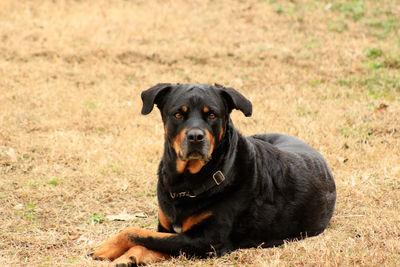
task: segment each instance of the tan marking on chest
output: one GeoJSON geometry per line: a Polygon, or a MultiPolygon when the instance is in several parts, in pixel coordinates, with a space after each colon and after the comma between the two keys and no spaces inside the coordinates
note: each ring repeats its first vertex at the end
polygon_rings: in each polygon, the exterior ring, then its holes
{"type": "Polygon", "coordinates": [[[212,213],[211,211],[207,211],[202,213],[193,215],[185,219],[182,223],[182,228],[181,226],[182,232],[184,232],[190,229],[194,226],[200,223],[204,220],[212,215],[212,213]]]}
{"type": "Polygon", "coordinates": [[[160,223],[162,227],[163,227],[169,231],[171,231],[171,220],[168,216],[167,217],[161,209],[160,207],[158,211],[159,221],[160,223]]]}

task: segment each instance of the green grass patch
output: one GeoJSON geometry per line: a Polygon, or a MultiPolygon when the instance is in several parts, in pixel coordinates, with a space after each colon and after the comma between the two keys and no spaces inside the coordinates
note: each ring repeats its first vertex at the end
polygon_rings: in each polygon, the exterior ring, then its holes
{"type": "Polygon", "coordinates": [[[28,201],[30,202],[25,203],[24,208],[24,214],[25,218],[29,219],[31,220],[36,219],[36,206],[32,201],[28,201]]]}
{"type": "Polygon", "coordinates": [[[137,78],[135,75],[129,75],[126,79],[126,80],[130,86],[131,85],[135,83],[134,82],[138,79],[137,78]]]}
{"type": "Polygon", "coordinates": [[[385,68],[396,69],[400,69],[400,53],[396,53],[393,55],[391,55],[387,57],[383,60],[383,65],[385,68]]]}
{"type": "Polygon", "coordinates": [[[311,80],[313,81],[309,81],[308,84],[312,87],[314,88],[324,83],[324,81],[322,80],[311,80]]]}
{"type": "Polygon", "coordinates": [[[350,18],[356,21],[357,21],[364,17],[365,14],[364,1],[356,0],[350,0],[352,1],[338,2],[334,2],[332,5],[332,10],[335,11],[342,13],[346,18],[350,18]]]}
{"type": "Polygon", "coordinates": [[[271,2],[271,4],[275,4],[274,5],[273,9],[276,14],[280,15],[284,15],[289,17],[301,23],[304,22],[304,21],[306,14],[317,8],[318,4],[317,4],[313,2],[312,1],[308,2],[297,3],[296,1],[286,2],[280,1],[276,1],[278,2],[271,2]]]}
{"type": "Polygon", "coordinates": [[[338,82],[340,86],[346,87],[350,89],[360,89],[366,92],[371,96],[376,99],[381,98],[393,101],[395,99],[400,97],[400,75],[394,74],[389,74],[376,71],[372,71],[369,75],[365,76],[356,76],[346,79],[340,79],[338,82]]]}
{"type": "Polygon", "coordinates": [[[57,186],[59,183],[57,179],[53,179],[51,180],[50,180],[46,182],[47,184],[57,186]]]}
{"type": "Polygon", "coordinates": [[[365,62],[367,67],[374,70],[384,67],[382,58],[384,54],[383,50],[379,48],[374,47],[372,48],[368,48],[366,52],[367,61],[365,62]]]}
{"type": "Polygon", "coordinates": [[[20,161],[29,161],[31,159],[29,155],[27,154],[23,154],[20,161]]]}
{"type": "Polygon", "coordinates": [[[66,263],[71,264],[78,262],[80,259],[81,258],[75,257],[73,258],[68,258],[66,259],[66,263]]]}
{"type": "Polygon", "coordinates": [[[97,213],[94,213],[90,215],[88,220],[87,223],[88,224],[93,224],[91,225],[103,223],[105,220],[105,218],[101,215],[97,213]]]}
{"type": "Polygon", "coordinates": [[[321,48],[322,46],[321,42],[316,38],[314,38],[304,46],[309,50],[312,50],[316,48],[321,48]]]}
{"type": "Polygon", "coordinates": [[[31,180],[29,181],[27,181],[26,184],[27,185],[30,187],[36,188],[39,187],[39,183],[37,181],[31,180]]]}
{"type": "Polygon", "coordinates": [[[371,18],[363,20],[363,21],[369,28],[369,34],[373,36],[378,39],[383,40],[387,38],[390,33],[396,33],[399,28],[400,28],[400,24],[399,19],[398,19],[394,17],[388,17],[384,18],[371,18]]]}
{"type": "Polygon", "coordinates": [[[104,127],[96,127],[96,132],[100,134],[104,134],[106,130],[105,129],[104,127]]]}
{"type": "Polygon", "coordinates": [[[365,54],[366,54],[367,59],[366,63],[367,67],[374,70],[382,68],[395,69],[400,69],[400,53],[396,51],[391,51],[390,53],[386,53],[380,48],[373,47],[367,49],[365,54]]]}
{"type": "Polygon", "coordinates": [[[288,9],[281,5],[279,5],[274,8],[274,12],[278,14],[283,14],[289,12],[287,11],[288,9]]]}
{"type": "Polygon", "coordinates": [[[87,101],[83,103],[84,106],[91,109],[96,109],[99,105],[97,102],[93,101],[87,101]]]}
{"type": "Polygon", "coordinates": [[[381,29],[383,29],[387,31],[391,31],[396,29],[399,27],[399,23],[400,24],[398,19],[391,17],[387,17],[389,18],[373,18],[364,20],[364,23],[368,26],[372,28],[381,29]]]}
{"type": "Polygon", "coordinates": [[[113,173],[114,174],[121,175],[123,170],[121,166],[111,164],[107,166],[108,167],[100,171],[100,174],[104,175],[108,175],[113,173]]]}
{"type": "Polygon", "coordinates": [[[300,116],[304,116],[312,114],[312,112],[303,107],[297,107],[296,113],[300,116]]]}
{"type": "Polygon", "coordinates": [[[384,73],[375,73],[372,75],[359,80],[359,85],[366,88],[371,96],[375,98],[384,98],[388,99],[393,100],[397,97],[399,97],[400,91],[400,75],[391,75],[384,73]]]}
{"type": "Polygon", "coordinates": [[[353,137],[364,138],[373,134],[371,129],[369,127],[363,126],[357,126],[351,125],[353,126],[347,125],[343,125],[339,127],[339,132],[346,138],[353,137]]]}
{"type": "Polygon", "coordinates": [[[349,28],[347,23],[345,19],[341,18],[340,18],[329,22],[328,23],[327,27],[329,31],[334,32],[341,33],[348,30],[349,28]]]}
{"type": "Polygon", "coordinates": [[[383,57],[383,50],[379,48],[374,47],[372,48],[368,48],[366,52],[366,56],[369,58],[373,59],[380,58],[382,55],[383,57]]]}

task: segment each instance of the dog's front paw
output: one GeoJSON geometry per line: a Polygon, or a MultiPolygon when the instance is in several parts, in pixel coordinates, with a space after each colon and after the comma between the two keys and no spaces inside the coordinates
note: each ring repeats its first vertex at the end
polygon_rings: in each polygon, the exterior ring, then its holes
{"type": "Polygon", "coordinates": [[[121,255],[126,251],[122,249],[116,244],[112,244],[107,241],[101,245],[97,248],[92,251],[89,255],[95,260],[113,260],[121,255]]]}
{"type": "Polygon", "coordinates": [[[110,265],[110,267],[129,267],[138,266],[136,258],[134,255],[135,254],[135,250],[134,247],[132,247],[124,254],[113,261],[110,265]]]}
{"type": "Polygon", "coordinates": [[[126,266],[140,266],[145,265],[151,263],[159,262],[167,259],[170,257],[169,255],[148,249],[142,246],[137,245],[137,246],[132,247],[121,256],[112,262],[113,266],[119,266],[117,267],[126,266]]]}
{"type": "Polygon", "coordinates": [[[133,244],[127,240],[126,236],[122,231],[121,233],[112,237],[103,243],[91,253],[90,254],[91,257],[96,260],[113,260],[119,257],[125,253],[129,248],[133,246],[133,244]]]}

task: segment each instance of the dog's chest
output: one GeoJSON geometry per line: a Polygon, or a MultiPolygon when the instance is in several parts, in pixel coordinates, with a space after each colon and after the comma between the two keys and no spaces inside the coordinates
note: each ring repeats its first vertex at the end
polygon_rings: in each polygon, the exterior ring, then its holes
{"type": "Polygon", "coordinates": [[[171,226],[167,228],[174,230],[173,231],[177,233],[181,233],[189,230],[203,222],[203,221],[211,216],[212,216],[212,212],[208,210],[209,211],[205,211],[198,213],[193,214],[189,216],[182,220],[183,219],[178,219],[169,221],[169,226],[171,226]]]}

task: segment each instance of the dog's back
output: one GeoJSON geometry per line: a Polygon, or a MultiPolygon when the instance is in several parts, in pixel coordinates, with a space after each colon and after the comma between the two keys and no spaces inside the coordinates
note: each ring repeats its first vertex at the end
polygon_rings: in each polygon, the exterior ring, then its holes
{"type": "MultiPolygon", "coordinates": [[[[273,246],[283,243],[283,239],[300,238],[316,235],[324,231],[333,214],[336,198],[336,191],[333,177],[322,155],[306,143],[294,137],[281,134],[264,134],[251,136],[245,139],[254,147],[254,160],[259,171],[257,175],[258,182],[255,184],[261,188],[254,188],[256,193],[259,189],[261,194],[267,196],[261,204],[258,200],[258,205],[250,207],[245,213],[245,217],[259,223],[260,227],[251,229],[241,229],[240,232],[246,232],[249,237],[240,246],[248,247],[246,242],[268,240],[263,246],[273,246]]],[[[245,223],[241,226],[246,228],[245,223]]]]}

